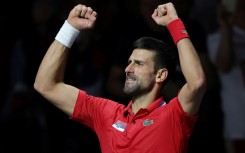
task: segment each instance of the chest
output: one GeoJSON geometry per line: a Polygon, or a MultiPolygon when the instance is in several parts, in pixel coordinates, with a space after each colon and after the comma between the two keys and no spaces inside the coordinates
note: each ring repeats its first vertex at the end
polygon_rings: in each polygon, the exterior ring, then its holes
{"type": "Polygon", "coordinates": [[[142,153],[142,148],[145,152],[145,150],[150,149],[148,151],[153,149],[160,150],[164,148],[175,148],[168,143],[175,144],[175,142],[180,142],[183,138],[183,132],[181,127],[181,123],[178,118],[173,115],[171,115],[168,111],[164,112],[159,110],[154,112],[150,114],[146,114],[142,113],[143,114],[138,116],[134,116],[126,115],[128,116],[115,115],[115,118],[111,120],[104,125],[105,129],[98,135],[102,143],[108,148],[119,148],[123,150],[131,150],[129,149],[135,150],[139,149],[142,153]],[[108,142],[104,144],[103,142],[108,142]]]}

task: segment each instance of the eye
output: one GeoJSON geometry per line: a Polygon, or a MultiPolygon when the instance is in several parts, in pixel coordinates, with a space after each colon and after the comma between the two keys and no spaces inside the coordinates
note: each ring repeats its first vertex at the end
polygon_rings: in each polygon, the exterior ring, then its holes
{"type": "Polygon", "coordinates": [[[128,65],[133,61],[129,60],[128,60],[128,65]]]}
{"type": "Polygon", "coordinates": [[[136,64],[140,66],[143,66],[144,64],[144,62],[140,61],[135,61],[136,64]]]}

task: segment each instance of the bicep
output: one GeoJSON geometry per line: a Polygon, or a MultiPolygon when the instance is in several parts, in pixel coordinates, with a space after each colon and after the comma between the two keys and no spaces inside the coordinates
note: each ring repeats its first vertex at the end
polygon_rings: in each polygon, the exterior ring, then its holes
{"type": "Polygon", "coordinates": [[[75,87],[62,83],[58,83],[58,84],[46,93],[43,95],[46,99],[58,108],[70,116],[73,112],[76,102],[79,91],[79,89],[75,87]]]}
{"type": "Polygon", "coordinates": [[[189,88],[187,84],[185,84],[180,91],[178,95],[178,98],[181,105],[183,109],[186,113],[190,115],[194,115],[198,113],[199,109],[204,93],[202,90],[193,90],[189,88]]]}

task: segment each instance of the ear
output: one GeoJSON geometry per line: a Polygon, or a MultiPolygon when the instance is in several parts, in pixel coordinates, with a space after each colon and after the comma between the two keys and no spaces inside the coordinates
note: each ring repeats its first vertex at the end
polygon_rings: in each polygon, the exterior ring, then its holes
{"type": "Polygon", "coordinates": [[[161,68],[163,69],[159,69],[157,72],[156,77],[156,82],[160,83],[164,81],[164,79],[165,81],[168,75],[168,70],[165,68],[161,68]]]}

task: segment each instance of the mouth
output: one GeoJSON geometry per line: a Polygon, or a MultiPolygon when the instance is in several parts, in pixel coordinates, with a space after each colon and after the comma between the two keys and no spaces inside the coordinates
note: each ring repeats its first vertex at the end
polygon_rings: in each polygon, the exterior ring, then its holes
{"type": "Polygon", "coordinates": [[[136,77],[129,74],[126,76],[126,81],[135,81],[136,79],[136,77]]]}

